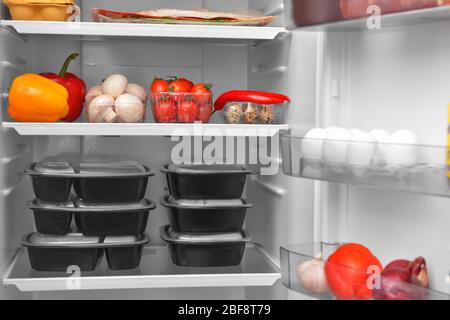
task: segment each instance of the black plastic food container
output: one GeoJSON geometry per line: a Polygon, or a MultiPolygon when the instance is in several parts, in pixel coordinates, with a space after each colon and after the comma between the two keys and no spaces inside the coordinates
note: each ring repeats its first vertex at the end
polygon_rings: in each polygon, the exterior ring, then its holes
{"type": "Polygon", "coordinates": [[[84,160],[73,158],[67,158],[49,157],[40,162],[30,164],[26,171],[32,178],[34,193],[39,200],[49,202],[63,202],[69,200],[72,184],[76,194],[85,201],[92,202],[114,203],[121,202],[137,202],[144,198],[146,191],[149,177],[155,174],[147,167],[134,161],[113,160],[100,158],[84,160]]]}
{"type": "Polygon", "coordinates": [[[28,208],[33,211],[36,228],[38,232],[43,234],[64,235],[69,232],[73,214],[74,206],[71,201],[60,203],[50,203],[42,202],[34,198],[27,203],[28,208]]]}
{"type": "Polygon", "coordinates": [[[169,191],[175,199],[237,199],[241,198],[245,185],[247,175],[251,173],[250,171],[241,166],[233,165],[166,165],[161,171],[166,174],[169,191]]]}
{"type": "Polygon", "coordinates": [[[105,251],[109,267],[113,270],[133,269],[139,265],[142,253],[143,246],[149,242],[149,238],[146,234],[138,236],[120,237],[109,237],[105,238],[95,237],[87,237],[80,234],[69,234],[62,236],[54,236],[44,235],[37,233],[32,233],[24,237],[22,245],[27,248],[30,262],[33,269],[37,271],[67,271],[68,267],[74,265],[79,267],[81,271],[93,271],[100,263],[105,251]]]}
{"type": "Polygon", "coordinates": [[[108,245],[114,245],[106,248],[106,257],[108,265],[111,270],[121,270],[134,269],[139,266],[142,255],[144,245],[149,242],[148,236],[143,236],[114,237],[106,237],[103,244],[108,245]]]}
{"type": "Polygon", "coordinates": [[[73,183],[75,193],[83,200],[89,202],[115,203],[122,202],[137,202],[144,198],[146,191],[149,177],[155,175],[149,168],[134,161],[111,161],[109,162],[83,162],[80,164],[79,173],[73,183]]]}
{"type": "Polygon", "coordinates": [[[246,242],[252,241],[244,230],[237,233],[207,234],[197,233],[187,234],[183,234],[176,232],[169,226],[161,227],[160,234],[162,239],[168,243],[173,263],[179,266],[194,267],[217,267],[236,266],[241,263],[245,250],[246,242]]]}
{"type": "Polygon", "coordinates": [[[62,161],[54,160],[44,160],[38,163],[33,163],[28,166],[25,171],[31,177],[33,189],[36,198],[42,201],[55,203],[68,201],[70,196],[70,192],[72,184],[72,178],[75,172],[69,162],[61,160],[62,161]]]}
{"type": "Polygon", "coordinates": [[[207,232],[211,233],[218,232],[239,232],[242,228],[246,215],[247,209],[253,206],[242,199],[230,200],[176,200],[169,196],[166,196],[160,199],[160,204],[169,209],[169,218],[174,231],[190,233],[195,232],[207,232]]]}
{"type": "Polygon", "coordinates": [[[89,236],[113,236],[136,235],[142,234],[145,232],[150,211],[156,208],[155,202],[144,200],[137,202],[129,203],[107,204],[89,204],[79,200],[75,200],[75,221],[79,232],[89,236]]]}

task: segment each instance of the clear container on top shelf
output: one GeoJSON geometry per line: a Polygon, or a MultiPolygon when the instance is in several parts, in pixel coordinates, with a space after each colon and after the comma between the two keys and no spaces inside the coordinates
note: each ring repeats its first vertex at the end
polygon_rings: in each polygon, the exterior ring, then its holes
{"type": "Polygon", "coordinates": [[[284,110],[288,105],[290,103],[274,104],[259,104],[248,102],[228,102],[222,110],[225,122],[231,124],[279,124],[283,123],[283,116],[284,110]]]}
{"type": "Polygon", "coordinates": [[[367,286],[370,274],[376,275],[376,273],[351,268],[327,262],[328,257],[334,253],[342,244],[337,242],[316,242],[284,247],[280,248],[280,255],[282,278],[282,283],[290,289],[320,300],[333,300],[340,299],[365,300],[369,299],[382,300],[386,299],[395,300],[449,300],[450,298],[448,294],[424,288],[414,284],[396,279],[384,278],[381,274],[381,280],[370,282],[374,285],[380,284],[374,290],[367,286]]]}
{"type": "Polygon", "coordinates": [[[152,109],[155,122],[162,123],[192,123],[197,122],[208,123],[212,114],[213,109],[212,98],[212,93],[183,93],[165,92],[163,93],[151,93],[151,99],[152,109]]]}
{"type": "Polygon", "coordinates": [[[288,133],[281,133],[281,139],[283,166],[284,173],[293,176],[349,184],[361,185],[387,189],[434,195],[439,196],[450,197],[450,180],[447,174],[446,154],[449,150],[449,147],[428,145],[384,143],[307,138],[300,135],[292,135],[288,133]]]}

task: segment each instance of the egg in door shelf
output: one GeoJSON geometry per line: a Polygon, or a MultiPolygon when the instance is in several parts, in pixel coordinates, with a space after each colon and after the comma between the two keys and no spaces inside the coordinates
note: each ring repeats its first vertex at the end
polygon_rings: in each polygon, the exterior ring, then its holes
{"type": "Polygon", "coordinates": [[[168,208],[171,225],[160,228],[160,235],[163,240],[168,243],[173,263],[179,266],[192,267],[223,267],[240,265],[244,254],[246,245],[251,239],[246,231],[242,229],[247,209],[253,206],[242,197],[247,175],[251,173],[245,167],[234,165],[175,165],[171,164],[164,166],[161,170],[166,176],[169,194],[163,197],[160,202],[163,206],[168,208]]]}
{"type": "Polygon", "coordinates": [[[145,232],[150,212],[156,208],[155,203],[144,198],[147,188],[148,178],[155,174],[150,168],[135,161],[110,159],[102,157],[87,159],[80,159],[75,156],[47,157],[39,162],[30,164],[25,171],[31,178],[36,199],[29,200],[27,205],[34,215],[37,232],[25,236],[22,245],[27,248],[32,269],[40,271],[65,271],[68,266],[77,265],[85,271],[92,271],[99,265],[104,254],[111,270],[133,269],[139,266],[143,248],[150,240],[145,232]]]}
{"type": "Polygon", "coordinates": [[[348,184],[368,186],[392,190],[398,190],[446,197],[450,196],[450,191],[448,181],[448,164],[445,155],[449,151],[447,146],[424,145],[420,143],[415,133],[406,129],[400,129],[390,133],[382,129],[375,129],[368,132],[358,129],[346,129],[338,127],[330,127],[326,128],[315,128],[302,135],[294,135],[282,132],[281,137],[283,164],[283,170],[286,174],[300,177],[348,184]]]}

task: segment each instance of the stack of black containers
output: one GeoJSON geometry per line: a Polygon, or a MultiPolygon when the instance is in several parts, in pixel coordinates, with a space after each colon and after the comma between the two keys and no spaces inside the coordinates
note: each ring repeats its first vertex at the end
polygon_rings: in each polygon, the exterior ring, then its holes
{"type": "Polygon", "coordinates": [[[144,199],[149,177],[155,175],[149,168],[134,161],[123,161],[103,159],[81,160],[74,158],[60,157],[46,159],[29,165],[26,172],[32,179],[34,193],[36,198],[29,201],[27,206],[33,211],[37,231],[25,236],[21,245],[27,247],[32,269],[39,271],[67,271],[68,267],[76,266],[82,271],[92,271],[99,265],[105,253],[110,270],[132,269],[138,267],[144,245],[149,242],[149,237],[145,232],[150,211],[156,208],[152,201],[144,199]]]}
{"type": "Polygon", "coordinates": [[[253,207],[242,196],[247,176],[250,172],[241,166],[233,165],[167,165],[161,171],[166,174],[169,193],[161,199],[160,203],[169,209],[169,217],[171,225],[162,227],[160,232],[161,238],[169,244],[172,260],[176,265],[190,267],[214,267],[235,266],[241,263],[247,242],[251,240],[246,232],[242,229],[248,208],[253,207]]]}

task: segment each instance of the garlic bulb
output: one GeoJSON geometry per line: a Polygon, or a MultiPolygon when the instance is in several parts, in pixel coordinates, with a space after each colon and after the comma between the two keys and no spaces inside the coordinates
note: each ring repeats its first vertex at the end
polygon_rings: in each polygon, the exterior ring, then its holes
{"type": "Polygon", "coordinates": [[[306,289],[316,294],[321,294],[326,292],[329,290],[324,269],[325,263],[321,259],[321,253],[319,253],[315,259],[305,262],[299,265],[297,269],[297,275],[299,279],[302,286],[306,289]]]}

